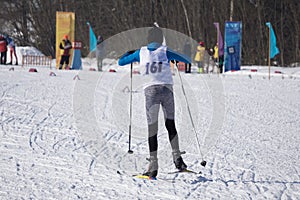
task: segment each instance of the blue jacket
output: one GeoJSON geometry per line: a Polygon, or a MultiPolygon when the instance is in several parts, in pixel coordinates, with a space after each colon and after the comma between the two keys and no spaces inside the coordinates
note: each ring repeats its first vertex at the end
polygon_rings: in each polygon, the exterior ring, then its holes
{"type": "MultiPolygon", "coordinates": [[[[134,62],[140,62],[140,48],[132,53],[130,52],[128,52],[121,56],[121,57],[119,60],[118,64],[121,66],[134,62]]],[[[185,55],[179,53],[174,51],[169,48],[167,48],[167,57],[169,62],[172,60],[180,61],[186,63],[191,63],[191,59],[185,55]]],[[[161,44],[153,42],[154,43],[149,43],[147,46],[148,50],[152,51],[157,49],[161,44]]]]}

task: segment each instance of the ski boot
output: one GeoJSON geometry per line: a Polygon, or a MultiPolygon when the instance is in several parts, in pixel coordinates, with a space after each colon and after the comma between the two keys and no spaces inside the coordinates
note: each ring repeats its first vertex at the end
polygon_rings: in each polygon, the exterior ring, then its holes
{"type": "Polygon", "coordinates": [[[148,176],[150,177],[148,178],[156,178],[156,177],[158,173],[158,161],[156,157],[152,156],[151,155],[149,159],[146,159],[150,162],[148,168],[147,172],[143,173],[143,175],[148,176]]]}
{"type": "Polygon", "coordinates": [[[187,165],[184,162],[181,156],[181,155],[185,153],[186,152],[180,152],[179,150],[177,151],[172,152],[173,157],[173,161],[175,165],[175,166],[179,171],[183,171],[183,170],[187,169],[187,165]]]}

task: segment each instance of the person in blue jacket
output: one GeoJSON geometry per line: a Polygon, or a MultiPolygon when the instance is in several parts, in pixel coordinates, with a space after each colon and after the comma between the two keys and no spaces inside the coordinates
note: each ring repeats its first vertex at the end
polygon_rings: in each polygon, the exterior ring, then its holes
{"type": "Polygon", "coordinates": [[[184,153],[180,151],[177,131],[175,125],[175,110],[173,88],[173,82],[172,73],[170,67],[170,61],[174,60],[186,63],[191,63],[191,59],[182,54],[176,52],[164,45],[162,45],[163,39],[163,33],[161,29],[157,27],[152,27],[148,33],[148,45],[141,48],[135,51],[130,51],[124,54],[119,60],[119,65],[122,66],[134,62],[140,62],[141,73],[144,77],[145,82],[144,87],[146,110],[148,129],[148,142],[150,154],[150,158],[148,159],[150,162],[147,171],[143,174],[152,177],[156,177],[158,173],[158,159],[157,155],[158,145],[157,137],[158,129],[158,117],[160,106],[161,105],[163,110],[166,129],[167,129],[172,150],[173,161],[177,170],[184,170],[188,167],[184,162],[181,156],[184,153]]]}
{"type": "Polygon", "coordinates": [[[16,46],[12,38],[8,36],[5,38],[7,38],[8,46],[10,50],[10,63],[9,61],[8,65],[12,65],[13,58],[13,54],[14,55],[16,63],[15,61],[15,65],[18,65],[18,60],[16,52],[16,46]]]}

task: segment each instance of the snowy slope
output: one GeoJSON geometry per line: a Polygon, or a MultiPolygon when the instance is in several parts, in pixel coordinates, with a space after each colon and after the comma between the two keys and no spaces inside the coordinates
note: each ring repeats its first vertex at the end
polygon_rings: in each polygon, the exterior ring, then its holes
{"type": "Polygon", "coordinates": [[[267,68],[262,66],[252,67],[245,67],[239,72],[230,72],[225,75],[217,75],[181,74],[200,142],[200,150],[208,164],[205,168],[200,165],[201,157],[188,113],[178,74],[174,75],[176,110],[176,121],[180,139],[181,149],[187,151],[183,158],[191,170],[202,171],[202,175],[186,174],[166,174],[174,169],[166,131],[160,118],[159,139],[159,170],[158,181],[151,181],[133,178],[130,174],[144,171],[147,165],[146,158],[148,154],[146,121],[142,88],[139,84],[142,78],[139,74],[133,76],[133,111],[132,146],[133,154],[128,154],[129,96],[129,67],[119,68],[114,61],[107,61],[104,73],[88,71],[93,62],[84,60],[84,71],[60,71],[52,70],[57,76],[49,76],[50,69],[38,68],[38,73],[29,73],[27,68],[15,67],[15,71],[9,71],[9,66],[0,66],[0,199],[300,199],[300,151],[299,147],[300,135],[300,68],[272,68],[272,78],[268,81],[267,68]],[[110,67],[117,69],[117,73],[108,73],[110,67]],[[259,72],[250,72],[250,68],[256,68],[259,72]],[[274,74],[278,69],[285,74],[274,74]],[[72,80],[76,74],[81,80],[72,80]]]}

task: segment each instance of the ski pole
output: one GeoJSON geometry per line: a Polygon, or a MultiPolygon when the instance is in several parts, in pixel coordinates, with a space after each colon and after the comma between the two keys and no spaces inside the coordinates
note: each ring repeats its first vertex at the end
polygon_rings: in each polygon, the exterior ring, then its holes
{"type": "Polygon", "coordinates": [[[129,132],[129,146],[128,153],[131,154],[134,152],[131,149],[131,135],[132,127],[131,129],[132,125],[132,75],[133,67],[133,63],[131,63],[130,72],[130,117],[129,132]]]}
{"type": "Polygon", "coordinates": [[[193,128],[194,134],[195,132],[196,139],[198,146],[199,152],[201,156],[201,165],[205,167],[206,163],[206,162],[203,158],[203,153],[202,155],[200,144],[196,130],[192,116],[189,105],[186,95],[182,80],[177,64],[177,61],[175,61],[175,65],[179,76],[182,89],[183,95],[184,95],[187,107],[187,108],[191,122],[193,128]]]}

